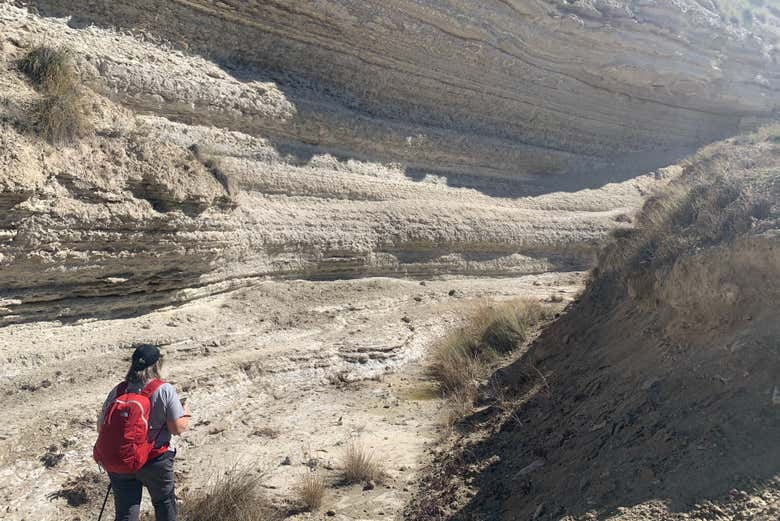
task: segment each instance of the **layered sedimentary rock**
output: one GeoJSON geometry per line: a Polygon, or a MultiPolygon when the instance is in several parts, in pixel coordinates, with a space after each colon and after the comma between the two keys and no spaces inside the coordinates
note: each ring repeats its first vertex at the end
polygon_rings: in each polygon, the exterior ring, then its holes
{"type": "MultiPolygon", "coordinates": [[[[73,16],[70,24],[79,28],[92,23],[128,29],[219,62],[228,76],[243,81],[261,76],[274,81],[292,105],[293,112],[260,110],[247,98],[231,99],[229,108],[211,96],[186,96],[172,92],[177,85],[158,85],[125,69],[133,67],[125,60],[107,64],[108,89],[151,109],[182,112],[181,100],[197,108],[197,114],[217,124],[365,158],[399,161],[415,169],[516,176],[521,173],[592,172],[627,154],[668,165],[676,149],[697,145],[736,131],[743,118],[770,115],[780,104],[780,83],[772,11],[747,28],[736,26],[712,1],[569,0],[401,1],[325,0],[316,2],[175,0],[167,1],[38,0],[30,3],[46,14],[73,16]]],[[[154,62],[134,65],[154,69],[154,62]]],[[[640,170],[646,163],[629,161],[640,170]]]]}
{"type": "Polygon", "coordinates": [[[131,313],[228,289],[264,277],[338,278],[364,276],[507,275],[584,267],[609,231],[624,224],[653,190],[680,170],[652,168],[685,148],[736,129],[743,119],[768,116],[777,102],[776,71],[767,41],[710,19],[700,7],[683,16],[666,4],[641,5],[636,11],[582,15],[583,4],[507,3],[320,2],[316,3],[62,2],[32,2],[45,14],[70,15],[61,19],[41,17],[26,9],[0,4],[0,119],[0,281],[3,322],[131,313]],[[70,48],[80,78],[89,89],[95,133],[71,146],[52,148],[33,132],[30,109],[41,96],[14,64],[35,44],[70,48]]]}

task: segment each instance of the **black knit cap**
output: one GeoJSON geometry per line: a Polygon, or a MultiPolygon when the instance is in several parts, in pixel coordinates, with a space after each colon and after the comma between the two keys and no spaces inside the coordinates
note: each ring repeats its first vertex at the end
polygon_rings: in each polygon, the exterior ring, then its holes
{"type": "Polygon", "coordinates": [[[158,347],[150,344],[145,344],[137,347],[133,353],[132,358],[132,369],[136,371],[140,371],[152,366],[160,359],[160,351],[158,347]]]}

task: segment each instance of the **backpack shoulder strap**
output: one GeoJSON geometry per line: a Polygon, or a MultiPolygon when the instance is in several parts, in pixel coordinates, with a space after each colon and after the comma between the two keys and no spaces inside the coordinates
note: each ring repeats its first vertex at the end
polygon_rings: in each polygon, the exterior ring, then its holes
{"type": "MultiPolygon", "coordinates": [[[[150,399],[153,393],[159,389],[165,382],[158,379],[154,379],[148,383],[140,393],[143,396],[150,399]]],[[[158,439],[163,431],[167,427],[164,423],[158,430],[153,442],[153,446],[156,445],[158,439]]]]}
{"type": "Polygon", "coordinates": [[[154,392],[158,390],[165,382],[158,379],[154,379],[149,382],[143,389],[139,394],[146,397],[146,398],[150,398],[154,392]]]}
{"type": "Polygon", "coordinates": [[[128,386],[128,382],[124,381],[115,387],[116,391],[115,398],[121,395],[126,394],[128,386]]]}

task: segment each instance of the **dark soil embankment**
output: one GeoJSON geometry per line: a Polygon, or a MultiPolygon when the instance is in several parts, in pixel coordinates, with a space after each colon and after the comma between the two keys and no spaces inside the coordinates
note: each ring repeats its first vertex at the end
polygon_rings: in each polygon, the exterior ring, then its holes
{"type": "Polygon", "coordinates": [[[780,296],[780,127],[708,147],[690,160],[680,181],[646,204],[633,231],[623,232],[604,253],[586,292],[519,360],[493,376],[515,404],[509,413],[486,398],[484,409],[462,422],[462,435],[434,463],[429,481],[435,490],[426,492],[412,508],[415,518],[492,519],[779,519],[780,515],[780,328],[776,315],[780,296]]]}

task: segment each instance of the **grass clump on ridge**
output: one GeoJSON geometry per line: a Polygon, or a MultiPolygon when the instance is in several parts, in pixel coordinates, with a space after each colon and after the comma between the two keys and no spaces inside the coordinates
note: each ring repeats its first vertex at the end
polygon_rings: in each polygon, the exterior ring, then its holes
{"type": "Polygon", "coordinates": [[[91,128],[87,115],[87,108],[84,98],[78,94],[71,92],[60,95],[52,95],[46,96],[36,104],[34,111],[34,124],[41,136],[54,146],[71,143],[87,134],[91,128]]]}
{"type": "MultiPolygon", "coordinates": [[[[752,180],[738,178],[729,173],[740,169],[724,160],[712,161],[704,160],[715,174],[703,178],[701,172],[695,171],[688,173],[687,177],[669,186],[662,192],[647,200],[637,221],[637,229],[626,235],[618,237],[601,255],[594,271],[594,278],[607,273],[618,274],[630,278],[658,267],[670,264],[683,253],[712,244],[730,240],[748,231],[755,221],[765,218],[771,207],[771,187],[761,186],[762,178],[758,175],[752,180]]],[[[702,170],[700,165],[695,170],[702,170]]]]}
{"type": "Polygon", "coordinates": [[[41,45],[33,48],[19,61],[19,69],[29,77],[35,85],[50,93],[61,92],[69,90],[77,83],[71,55],[69,51],[41,45]]]}
{"type": "Polygon", "coordinates": [[[436,383],[441,394],[451,400],[460,411],[466,410],[476,394],[477,382],[485,374],[488,365],[502,355],[512,351],[529,339],[535,327],[541,322],[550,318],[551,308],[534,301],[519,299],[480,308],[470,322],[464,327],[453,332],[437,345],[432,352],[428,367],[428,373],[436,383]]]}
{"type": "MultiPolygon", "coordinates": [[[[779,185],[777,180],[775,159],[780,141],[780,124],[765,126],[753,133],[734,137],[725,142],[709,145],[685,162],[682,175],[647,200],[637,218],[635,229],[626,234],[614,237],[601,253],[586,291],[586,299],[607,302],[615,297],[614,286],[626,292],[635,304],[652,310],[661,306],[672,306],[678,319],[685,315],[690,324],[702,324],[704,319],[722,314],[715,308],[728,300],[721,296],[714,298],[702,292],[708,288],[718,287],[720,283],[711,279],[714,273],[723,272],[722,281],[732,280],[743,271],[737,266],[740,262],[752,270],[759,269],[752,265],[749,250],[761,251],[765,247],[771,251],[772,245],[760,246],[762,239],[759,230],[769,227],[776,217],[779,185]],[[707,253],[722,245],[731,245],[720,253],[722,259],[709,265],[704,264],[707,253]],[[732,245],[741,242],[739,252],[732,245]]],[[[740,293],[751,284],[748,280],[740,285],[740,293]]],[[[764,257],[756,253],[758,262],[764,257]]]]}
{"type": "Polygon", "coordinates": [[[185,497],[180,508],[180,516],[183,521],[215,521],[219,520],[242,521],[273,521],[281,519],[281,515],[260,490],[260,478],[254,473],[248,469],[235,469],[222,475],[205,490],[198,494],[185,497]]]}
{"type": "Polygon", "coordinates": [[[472,336],[463,328],[450,333],[442,342],[435,346],[429,362],[428,373],[434,380],[442,396],[449,396],[454,395],[477,379],[481,372],[481,361],[477,352],[477,346],[472,336]]]}
{"type": "Polygon", "coordinates": [[[56,146],[71,143],[89,133],[91,126],[86,99],[69,51],[46,46],[36,46],[19,61],[19,69],[28,76],[39,89],[43,96],[34,106],[32,112],[32,122],[39,134],[50,143],[56,146]]]}

